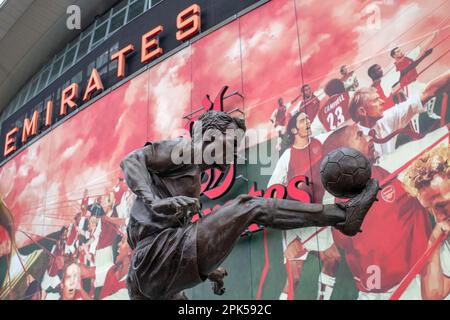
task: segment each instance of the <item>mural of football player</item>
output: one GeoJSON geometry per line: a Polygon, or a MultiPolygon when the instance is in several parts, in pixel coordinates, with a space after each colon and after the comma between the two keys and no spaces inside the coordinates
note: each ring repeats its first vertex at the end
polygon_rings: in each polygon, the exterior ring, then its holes
{"type": "Polygon", "coordinates": [[[411,96],[405,101],[398,104],[388,110],[384,111],[384,101],[380,96],[375,88],[371,87],[367,88],[363,88],[356,91],[350,103],[349,112],[352,118],[359,126],[365,135],[371,135],[374,139],[375,149],[379,156],[391,153],[396,149],[396,142],[398,134],[401,133],[415,115],[426,111],[424,104],[443,90],[449,87],[450,72],[448,71],[428,83],[422,93],[417,95],[411,96]]]}
{"type": "Polygon", "coordinates": [[[323,102],[318,113],[318,117],[327,132],[334,130],[349,123],[351,119],[349,112],[350,94],[345,88],[344,83],[339,79],[330,79],[325,86],[324,91],[328,97],[325,102],[323,102]]]}
{"type": "Polygon", "coordinates": [[[91,288],[97,288],[104,285],[106,275],[109,269],[114,263],[113,243],[118,233],[116,224],[112,221],[119,218],[110,218],[105,216],[99,217],[92,216],[89,218],[88,231],[88,241],[80,247],[80,266],[82,270],[83,279],[88,277],[91,281],[91,288]],[[89,269],[89,273],[85,272],[89,269]]]}
{"type": "Polygon", "coordinates": [[[116,217],[125,218],[127,214],[126,209],[126,200],[128,193],[128,188],[125,181],[124,181],[123,177],[119,177],[117,182],[115,186],[114,185],[112,193],[113,195],[113,208],[112,217],[116,217]]]}
{"type": "Polygon", "coordinates": [[[287,123],[286,116],[287,108],[282,98],[278,98],[278,105],[277,107],[272,114],[270,120],[273,124],[274,127],[277,134],[277,145],[276,147],[278,151],[281,150],[282,136],[285,134],[286,130],[286,121],[287,123]]]}
{"type": "MultiPolygon", "coordinates": [[[[352,238],[333,232],[334,243],[342,250],[358,291],[358,299],[366,300],[385,300],[389,299],[399,284],[426,249],[431,230],[431,226],[428,214],[416,198],[409,195],[399,179],[395,178],[385,183],[379,197],[379,201],[373,205],[373,209],[367,216],[362,226],[363,233],[352,238]]],[[[325,153],[338,147],[351,147],[361,152],[373,163],[372,170],[372,177],[384,181],[391,173],[376,163],[373,138],[364,134],[360,127],[355,124],[338,129],[332,133],[323,144],[325,153]]],[[[420,299],[420,279],[416,277],[403,295],[403,299],[420,299]]]]}
{"type": "Polygon", "coordinates": [[[80,205],[81,211],[83,214],[83,216],[86,215],[89,202],[89,193],[88,189],[85,189],[83,192],[83,196],[81,200],[81,204],[80,205]]]}
{"type": "Polygon", "coordinates": [[[127,238],[126,234],[122,236],[118,235],[116,239],[117,247],[117,252],[114,264],[108,271],[105,278],[104,284],[100,293],[99,299],[129,299],[128,292],[126,288],[126,278],[130,264],[131,254],[132,256],[132,251],[127,242],[127,238]]]}
{"type": "Polygon", "coordinates": [[[383,110],[388,110],[401,100],[406,100],[403,92],[393,91],[392,86],[396,81],[397,78],[395,76],[391,81],[392,77],[385,77],[383,69],[379,64],[374,64],[368,68],[368,75],[372,80],[371,86],[376,89],[379,96],[384,102],[383,106],[383,110]]]}
{"type": "Polygon", "coordinates": [[[394,59],[395,63],[396,70],[400,73],[400,78],[399,80],[401,88],[405,88],[410,84],[416,81],[419,75],[416,68],[424,59],[432,53],[433,49],[428,47],[430,43],[434,40],[434,37],[430,37],[427,42],[422,48],[418,47],[410,53],[410,57],[405,54],[401,48],[397,47],[393,48],[390,52],[391,57],[394,59]]]}
{"type": "Polygon", "coordinates": [[[390,55],[394,60],[396,72],[391,68],[385,73],[382,66],[378,64],[374,64],[368,68],[368,75],[373,81],[372,85],[377,91],[380,97],[385,101],[384,108],[386,110],[392,107],[396,104],[406,99],[406,97],[416,94],[422,89],[422,84],[416,82],[419,75],[416,68],[426,57],[432,53],[433,49],[427,49],[435,37],[431,37],[421,46],[416,47],[407,54],[404,53],[401,48],[397,47],[393,48],[390,52],[390,55]]]}
{"type": "MultiPolygon", "coordinates": [[[[50,250],[49,259],[48,265],[45,271],[41,282],[41,286],[44,292],[44,298],[46,299],[45,293],[52,293],[57,289],[61,282],[61,271],[63,271],[65,264],[68,260],[69,256],[66,254],[68,247],[66,242],[68,237],[68,231],[67,227],[63,226],[60,230],[58,234],[58,239],[54,243],[50,250]]],[[[49,298],[50,300],[52,296],[50,294],[49,298]]]]}
{"type": "MultiPolygon", "coordinates": [[[[286,184],[292,179],[297,176],[304,176],[309,178],[312,182],[307,187],[304,183],[301,188],[314,197],[313,201],[318,203],[322,202],[324,191],[320,183],[319,170],[320,162],[323,157],[321,143],[316,138],[311,138],[310,121],[306,113],[299,111],[290,120],[287,127],[290,144],[290,148],[287,149],[280,158],[268,183],[268,187],[275,184],[286,184]]],[[[283,244],[285,257],[289,262],[292,275],[293,288],[296,287],[300,279],[301,272],[304,262],[308,258],[308,253],[314,251],[318,252],[323,264],[322,271],[319,277],[319,281],[317,298],[326,300],[330,299],[335,281],[335,276],[340,258],[338,250],[334,245],[330,227],[309,240],[306,244],[302,243],[318,231],[316,227],[289,230],[283,231],[283,244]]],[[[287,299],[289,287],[288,280],[279,299],[287,299]]]]}
{"type": "Polygon", "coordinates": [[[422,270],[421,281],[422,297],[425,299],[450,299],[450,188],[450,175],[449,152],[448,145],[442,145],[424,154],[410,165],[405,175],[404,182],[407,187],[408,192],[417,197],[421,204],[431,212],[436,223],[428,243],[429,248],[442,234],[446,235],[443,242],[433,254],[422,270]]]}
{"type": "Polygon", "coordinates": [[[359,83],[355,73],[354,71],[349,71],[347,65],[342,65],[340,68],[341,79],[340,79],[344,84],[345,89],[348,91],[354,91],[359,87],[359,83]]]}
{"type": "Polygon", "coordinates": [[[295,114],[300,111],[304,112],[309,116],[310,122],[314,120],[319,110],[320,106],[320,100],[313,91],[310,84],[305,83],[300,90],[302,94],[291,102],[294,103],[298,98],[302,97],[302,100],[290,110],[291,117],[295,114]]]}

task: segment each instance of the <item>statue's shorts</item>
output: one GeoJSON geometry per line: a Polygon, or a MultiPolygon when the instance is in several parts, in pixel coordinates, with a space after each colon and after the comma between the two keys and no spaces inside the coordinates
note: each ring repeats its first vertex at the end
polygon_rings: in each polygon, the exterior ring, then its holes
{"type": "Polygon", "coordinates": [[[190,288],[204,281],[208,277],[199,275],[197,259],[197,224],[195,223],[182,228],[169,228],[164,230],[156,235],[145,238],[138,242],[133,254],[127,280],[127,287],[129,292],[130,298],[135,300],[146,299],[176,299],[181,291],[185,289],[190,288]]]}

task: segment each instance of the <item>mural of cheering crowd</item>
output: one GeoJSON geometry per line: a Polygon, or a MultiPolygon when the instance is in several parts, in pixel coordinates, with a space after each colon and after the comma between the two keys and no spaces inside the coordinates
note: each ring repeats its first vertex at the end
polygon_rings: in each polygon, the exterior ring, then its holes
{"type": "MultiPolygon", "coordinates": [[[[223,265],[230,276],[225,279],[225,299],[448,299],[450,295],[450,242],[449,238],[450,188],[449,150],[450,130],[449,84],[450,46],[449,1],[394,0],[372,1],[325,0],[321,1],[271,0],[195,41],[109,92],[17,153],[0,167],[0,193],[2,197],[0,221],[0,299],[128,299],[125,283],[131,252],[127,244],[125,228],[135,196],[124,183],[119,165],[124,156],[148,142],[175,138],[188,125],[189,115],[202,113],[218,91],[225,111],[240,110],[245,118],[247,131],[263,129],[264,139],[246,150],[252,156],[262,146],[277,156],[274,163],[235,165],[227,176],[210,176],[202,181],[202,213],[209,213],[240,194],[279,196],[274,190],[287,190],[290,181],[297,181],[294,189],[308,195],[311,202],[329,204],[339,200],[323,189],[320,177],[320,165],[324,155],[339,147],[351,147],[363,153],[372,163],[372,176],[379,180],[382,191],[365,219],[361,233],[350,238],[331,228],[308,228],[286,231],[255,228],[242,237],[223,265]],[[225,87],[234,93],[225,96],[225,87]],[[268,189],[276,184],[284,187],[268,189]]],[[[186,291],[188,297],[194,299],[215,298],[208,283],[186,291]]]]}
{"type": "Polygon", "coordinates": [[[134,198],[123,179],[119,177],[112,190],[100,195],[90,195],[88,189],[84,190],[82,199],[75,201],[73,221],[58,231],[48,235],[37,241],[32,239],[32,244],[25,249],[18,249],[10,240],[15,238],[14,232],[20,232],[30,239],[32,235],[21,229],[7,228],[14,224],[10,213],[2,200],[2,221],[3,225],[0,229],[2,249],[0,256],[8,261],[8,265],[17,264],[25,275],[21,282],[15,281],[3,270],[3,281],[15,287],[1,293],[7,298],[31,300],[82,300],[105,299],[128,299],[125,281],[129,266],[132,252],[127,242],[127,237],[125,227],[129,214],[130,206],[134,198]],[[29,253],[36,250],[41,251],[41,258],[36,261],[34,267],[28,268],[29,253]]]}
{"type": "Polygon", "coordinates": [[[321,261],[322,269],[318,279],[317,299],[330,299],[334,289],[339,262],[345,258],[358,290],[358,299],[378,300],[402,297],[408,299],[450,299],[450,250],[448,237],[450,230],[450,207],[449,128],[450,114],[447,110],[450,73],[447,69],[427,84],[421,81],[421,74],[433,64],[433,46],[436,37],[435,33],[419,46],[406,53],[399,47],[392,48],[389,53],[393,65],[383,67],[375,62],[364,72],[360,69],[358,75],[346,65],[340,66],[340,75],[327,81],[324,87],[313,90],[310,84],[301,85],[299,96],[286,104],[281,96],[270,118],[277,136],[277,148],[281,155],[268,185],[285,184],[298,174],[310,177],[311,182],[303,187],[311,194],[314,202],[330,203],[337,200],[324,190],[320,182],[320,165],[323,155],[339,147],[351,147],[363,153],[373,163],[372,176],[380,181],[383,188],[379,202],[375,203],[363,226],[364,232],[354,238],[346,237],[331,228],[308,228],[282,232],[285,261],[289,275],[279,299],[292,298],[299,282],[303,265],[309,253],[317,253],[321,261]],[[358,77],[369,77],[370,86],[360,87],[358,77]]]}

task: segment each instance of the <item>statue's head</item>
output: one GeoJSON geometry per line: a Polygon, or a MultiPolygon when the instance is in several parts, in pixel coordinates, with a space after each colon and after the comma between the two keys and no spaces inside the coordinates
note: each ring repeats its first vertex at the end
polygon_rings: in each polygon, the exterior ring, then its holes
{"type": "Polygon", "coordinates": [[[211,110],[203,114],[192,126],[191,133],[194,149],[201,150],[202,157],[201,164],[207,167],[219,169],[223,171],[234,161],[239,145],[243,141],[246,129],[244,120],[233,116],[225,112],[211,110]]]}

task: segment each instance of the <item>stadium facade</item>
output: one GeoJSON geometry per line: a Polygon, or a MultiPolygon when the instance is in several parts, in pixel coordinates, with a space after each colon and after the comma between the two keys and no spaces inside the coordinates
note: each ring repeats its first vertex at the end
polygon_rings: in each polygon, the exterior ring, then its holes
{"type": "Polygon", "coordinates": [[[450,242],[447,231],[450,208],[449,129],[448,83],[437,91],[431,100],[422,101],[423,91],[449,71],[449,1],[391,0],[378,1],[228,0],[121,0],[106,9],[22,84],[0,113],[0,195],[3,201],[0,219],[0,299],[128,299],[125,278],[131,251],[126,242],[125,229],[134,196],[125,184],[119,163],[128,153],[150,141],[189,135],[190,124],[208,109],[220,110],[244,118],[248,129],[259,132],[259,140],[246,146],[246,159],[257,159],[251,163],[233,165],[223,174],[211,169],[202,176],[202,212],[193,219],[194,223],[239,194],[296,199],[300,201],[331,203],[337,200],[321,187],[319,169],[324,153],[341,146],[357,148],[373,160],[373,173],[384,189],[365,220],[362,233],[350,239],[331,228],[308,228],[290,231],[277,231],[252,225],[242,237],[223,265],[228,271],[224,296],[214,296],[208,282],[185,292],[191,299],[446,299],[450,285],[450,242]],[[376,94],[382,109],[374,124],[367,121],[351,108],[360,91],[376,94]],[[70,275],[80,280],[82,289],[70,293],[70,275]]]}

